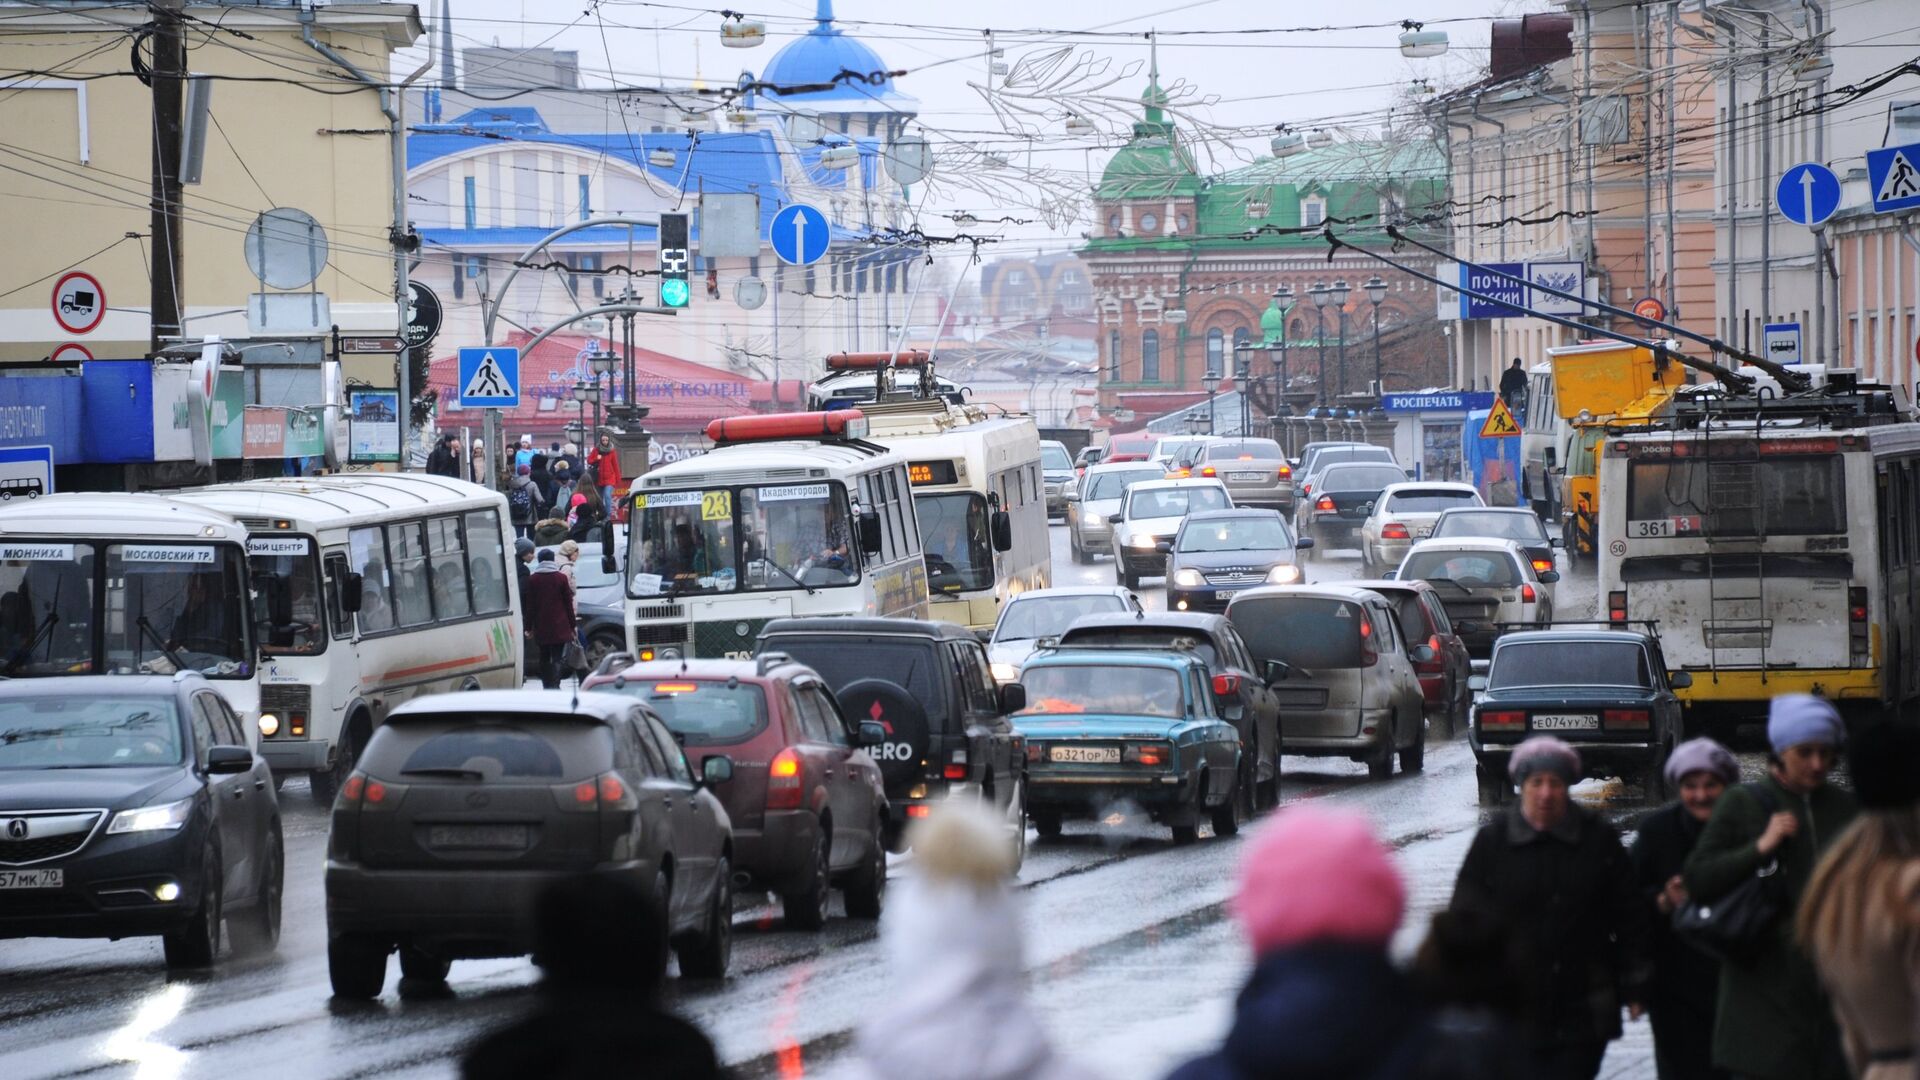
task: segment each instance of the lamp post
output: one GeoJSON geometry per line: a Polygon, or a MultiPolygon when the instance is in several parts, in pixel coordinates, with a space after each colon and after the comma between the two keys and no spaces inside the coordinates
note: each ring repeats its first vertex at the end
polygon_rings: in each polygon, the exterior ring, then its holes
{"type": "Polygon", "coordinates": [[[587,402],[593,402],[596,406],[596,414],[601,392],[598,382],[589,382],[581,379],[572,386],[571,393],[578,405],[579,417],[575,424],[568,427],[579,427],[583,433],[582,439],[576,441],[576,445],[584,441],[585,417],[585,409],[587,402]]]}
{"type": "Polygon", "coordinates": [[[1275,414],[1279,413],[1290,384],[1290,376],[1288,370],[1288,348],[1290,313],[1296,296],[1288,284],[1278,285],[1273,297],[1273,305],[1281,315],[1279,346],[1279,365],[1276,374],[1278,385],[1274,396],[1275,414]]]}
{"type": "Polygon", "coordinates": [[[567,423],[564,428],[564,432],[569,440],[576,445],[580,445],[585,441],[586,428],[582,422],[575,420],[567,423]]]}
{"type": "MultiPolygon", "coordinates": [[[[593,382],[596,388],[600,386],[600,380],[611,373],[618,360],[613,354],[599,351],[596,343],[596,350],[588,359],[590,369],[593,375],[593,382]]],[[[601,398],[597,395],[594,399],[594,430],[597,434],[602,425],[602,411],[601,398]]],[[[584,448],[586,444],[584,440],[580,443],[584,448]]]]}
{"type": "Polygon", "coordinates": [[[1380,326],[1380,307],[1386,296],[1388,289],[1387,285],[1378,275],[1374,275],[1363,286],[1372,305],[1374,340],[1374,358],[1375,378],[1374,393],[1378,396],[1384,396],[1384,387],[1382,371],[1380,326]]]}
{"type": "Polygon", "coordinates": [[[1324,322],[1325,309],[1332,299],[1332,292],[1326,283],[1317,281],[1307,290],[1315,305],[1316,321],[1316,336],[1318,371],[1318,391],[1317,400],[1319,404],[1325,405],[1327,400],[1326,389],[1324,322]]]}
{"type": "Polygon", "coordinates": [[[1243,440],[1250,436],[1250,402],[1249,385],[1252,363],[1250,354],[1244,351],[1237,351],[1235,358],[1235,379],[1240,401],[1241,424],[1237,435],[1243,440]]]}
{"type": "Polygon", "coordinates": [[[1214,407],[1216,394],[1219,386],[1222,381],[1222,377],[1219,373],[1209,370],[1201,381],[1208,395],[1208,406],[1206,428],[1208,435],[1214,434],[1216,429],[1214,407]]]}
{"type": "Polygon", "coordinates": [[[1347,313],[1345,307],[1350,291],[1350,285],[1343,279],[1336,279],[1330,289],[1332,301],[1338,312],[1338,395],[1344,397],[1347,391],[1346,379],[1347,371],[1345,352],[1345,335],[1347,320],[1347,313]]]}

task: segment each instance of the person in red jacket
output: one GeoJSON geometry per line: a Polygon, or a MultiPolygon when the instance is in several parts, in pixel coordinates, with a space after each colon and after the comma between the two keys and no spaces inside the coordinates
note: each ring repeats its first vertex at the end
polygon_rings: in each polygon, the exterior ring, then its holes
{"type": "Polygon", "coordinates": [[[601,434],[596,446],[587,454],[586,461],[601,496],[601,504],[610,523],[614,515],[615,507],[613,497],[614,488],[623,480],[618,454],[609,435],[601,434]]]}
{"type": "Polygon", "coordinates": [[[522,600],[525,621],[540,652],[540,676],[545,689],[560,689],[563,674],[563,655],[566,644],[575,639],[575,624],[572,613],[572,593],[566,578],[559,570],[552,547],[540,550],[534,571],[529,575],[522,600]]]}

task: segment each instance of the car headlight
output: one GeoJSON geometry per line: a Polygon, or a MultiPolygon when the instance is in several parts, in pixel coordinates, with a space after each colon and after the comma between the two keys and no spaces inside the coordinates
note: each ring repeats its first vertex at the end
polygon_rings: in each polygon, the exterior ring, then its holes
{"type": "Polygon", "coordinates": [[[1127,546],[1132,548],[1150,550],[1156,547],[1157,538],[1151,534],[1143,533],[1136,533],[1129,536],[1126,542],[1127,546]]]}
{"type": "Polygon", "coordinates": [[[1018,680],[1019,670],[1017,665],[1004,662],[991,662],[990,667],[993,678],[1000,683],[1010,683],[1018,680]]]}
{"type": "Polygon", "coordinates": [[[1172,578],[1172,585],[1183,588],[1197,588],[1204,586],[1204,580],[1201,574],[1195,569],[1184,568],[1175,572],[1172,578]]]}
{"type": "Polygon", "coordinates": [[[269,737],[276,735],[280,727],[280,721],[274,713],[263,712],[258,719],[258,727],[261,735],[269,737]]]}
{"type": "Polygon", "coordinates": [[[153,831],[176,831],[185,824],[191,813],[193,799],[189,797],[175,802],[121,811],[116,814],[107,831],[109,835],[153,831]]]}
{"type": "Polygon", "coordinates": [[[1266,579],[1269,584],[1288,584],[1297,583],[1302,580],[1302,573],[1297,566],[1290,564],[1285,564],[1274,567],[1269,573],[1266,579]]]}

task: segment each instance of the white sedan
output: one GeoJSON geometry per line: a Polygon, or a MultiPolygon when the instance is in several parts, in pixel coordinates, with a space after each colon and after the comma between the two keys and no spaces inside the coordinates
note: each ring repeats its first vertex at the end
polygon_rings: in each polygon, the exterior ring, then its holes
{"type": "Polygon", "coordinates": [[[1415,543],[1429,536],[1439,515],[1448,510],[1485,506],[1476,488],[1469,484],[1453,482],[1403,482],[1386,487],[1376,502],[1373,511],[1361,527],[1361,550],[1367,571],[1398,566],[1415,543]]]}

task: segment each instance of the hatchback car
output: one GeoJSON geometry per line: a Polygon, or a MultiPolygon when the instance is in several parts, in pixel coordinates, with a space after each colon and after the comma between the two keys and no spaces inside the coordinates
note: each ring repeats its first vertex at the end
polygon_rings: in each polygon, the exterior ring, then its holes
{"type": "Polygon", "coordinates": [[[35,936],[90,938],[160,936],[168,967],[203,967],[218,959],[223,922],[237,953],[260,953],[276,947],[280,928],[284,862],[280,813],[268,764],[251,749],[245,724],[199,674],[168,676],[118,675],[0,681],[0,938],[35,936]]]}
{"type": "Polygon", "coordinates": [[[1410,481],[1389,486],[1381,492],[1371,514],[1361,526],[1361,550],[1366,570],[1397,567],[1414,542],[1427,537],[1439,515],[1448,509],[1484,506],[1477,488],[1465,483],[1410,481]]]}
{"type": "Polygon", "coordinates": [[[1233,835],[1250,815],[1243,748],[1237,731],[1217,714],[1209,677],[1197,656],[1170,652],[1138,653],[1116,652],[1060,652],[1036,657],[1022,673],[1029,699],[1014,721],[1027,740],[1031,784],[1030,813],[1040,837],[1057,837],[1067,816],[1103,815],[1110,804],[1128,801],[1172,828],[1175,844],[1193,843],[1201,821],[1210,821],[1217,836],[1233,835]]]}
{"type": "Polygon", "coordinates": [[[1664,763],[1683,731],[1681,705],[1672,690],[1692,686],[1691,674],[1681,670],[1669,676],[1658,638],[1640,631],[1598,629],[1533,631],[1510,634],[1495,646],[1487,675],[1473,680],[1484,692],[1474,708],[1469,740],[1477,761],[1480,802],[1500,804],[1513,797],[1507,769],[1515,746],[1535,734],[1552,734],[1578,749],[1585,776],[1639,780],[1649,802],[1662,802],[1669,796],[1664,779],[1664,763]]]}
{"type": "Polygon", "coordinates": [[[1123,496],[1121,511],[1110,515],[1116,578],[1129,589],[1138,589],[1142,576],[1157,576],[1165,573],[1166,553],[1160,545],[1170,541],[1188,513],[1232,508],[1232,501],[1219,480],[1201,479],[1142,481],[1128,486],[1123,496]]]}
{"type": "Polygon", "coordinates": [[[1110,553],[1112,549],[1112,525],[1109,518],[1122,510],[1125,491],[1131,483],[1164,480],[1163,470],[1143,461],[1104,463],[1089,468],[1075,489],[1067,494],[1066,521],[1070,551],[1075,562],[1085,564],[1094,563],[1096,555],[1110,553]]]}
{"type": "Polygon", "coordinates": [[[1084,475],[1086,469],[1101,462],[1106,452],[1106,448],[1102,446],[1090,446],[1083,447],[1075,456],[1073,464],[1077,475],[1084,475]]]}
{"type": "Polygon", "coordinates": [[[832,885],[841,885],[849,917],[879,918],[885,893],[887,803],[880,771],[866,750],[886,742],[884,727],[870,720],[857,724],[844,717],[824,681],[813,670],[775,654],[752,661],[704,660],[639,663],[586,679],[581,689],[621,694],[646,702],[690,756],[724,753],[734,761],[732,779],[713,787],[733,826],[733,869],[755,888],[778,893],[788,928],[816,930],[826,922],[832,885]]]}
{"type": "Polygon", "coordinates": [[[706,755],[697,774],[655,712],[629,697],[604,693],[510,690],[445,694],[416,699],[392,711],[375,732],[333,803],[325,877],[329,972],[336,997],[366,999],[380,994],[389,956],[397,948],[404,977],[444,982],[453,959],[526,955],[532,947],[527,914],[539,893],[555,881],[587,873],[624,879],[657,897],[685,976],[721,977],[728,966],[731,944],[732,833],[726,811],[709,787],[732,778],[732,761],[723,755],[706,755]]]}
{"type": "Polygon", "coordinates": [[[1102,463],[1140,462],[1148,460],[1158,439],[1153,433],[1142,430],[1110,437],[1102,463]]]}
{"type": "Polygon", "coordinates": [[[1508,540],[1476,539],[1430,539],[1416,544],[1398,569],[1387,574],[1394,580],[1425,580],[1436,589],[1451,622],[1476,659],[1489,657],[1495,641],[1509,628],[1550,623],[1553,619],[1553,598],[1549,586],[1560,577],[1554,570],[1537,571],[1518,544],[1508,540]]]}
{"type": "Polygon", "coordinates": [[[1413,664],[1430,660],[1434,654],[1426,643],[1409,644],[1388,601],[1377,593],[1341,585],[1267,586],[1235,596],[1225,616],[1241,633],[1284,712],[1283,747],[1288,754],[1344,757],[1366,764],[1372,779],[1387,779],[1397,754],[1403,773],[1423,768],[1425,739],[1424,698],[1413,664]]]}
{"type": "Polygon", "coordinates": [[[1384,490],[1392,485],[1406,481],[1405,473],[1396,465],[1384,462],[1356,462],[1330,465],[1315,475],[1313,492],[1297,512],[1298,533],[1316,539],[1316,556],[1323,556],[1329,547],[1351,545],[1365,521],[1371,516],[1384,490]]]}
{"type": "Polygon", "coordinates": [[[1044,439],[1040,444],[1042,478],[1046,502],[1046,511],[1049,516],[1063,514],[1066,506],[1066,494],[1075,484],[1076,474],[1072,457],[1064,443],[1044,439]]]}
{"type": "Polygon", "coordinates": [[[1341,584],[1378,593],[1392,603],[1409,642],[1425,642],[1435,653],[1431,659],[1413,662],[1422,690],[1430,732],[1439,729],[1449,736],[1463,732],[1469,719],[1473,699],[1469,684],[1472,674],[1472,659],[1464,641],[1456,633],[1435,588],[1422,580],[1402,580],[1344,580],[1341,584]]]}
{"type": "Polygon", "coordinates": [[[1081,617],[1095,614],[1138,613],[1144,610],[1137,596],[1130,590],[1117,586],[1069,586],[1026,591],[1012,598],[1006,603],[986,643],[991,670],[997,683],[1004,685],[1018,681],[1020,667],[1042,639],[1058,637],[1081,617]]]}
{"type": "Polygon", "coordinates": [[[1549,536],[1541,519],[1531,509],[1512,507],[1480,507],[1445,510],[1436,518],[1430,535],[1432,539],[1474,537],[1512,540],[1520,544],[1537,572],[1555,570],[1554,549],[1562,546],[1562,539],[1549,536]]]}
{"type": "Polygon", "coordinates": [[[1259,506],[1291,514],[1294,505],[1293,470],[1276,441],[1269,439],[1229,438],[1190,448],[1179,462],[1188,475],[1221,479],[1226,486],[1236,506],[1259,506]]]}
{"type": "Polygon", "coordinates": [[[1294,467],[1295,501],[1296,510],[1304,504],[1315,489],[1317,474],[1332,465],[1361,462],[1372,463],[1398,464],[1389,449],[1364,443],[1318,443],[1303,448],[1301,462],[1294,467]]]}
{"type": "Polygon", "coordinates": [[[1279,512],[1268,509],[1237,509],[1189,514],[1169,545],[1167,573],[1167,607],[1173,611],[1224,611],[1231,597],[1243,589],[1266,584],[1292,584],[1304,580],[1296,551],[1312,546],[1312,540],[1297,541],[1279,512]]]}

